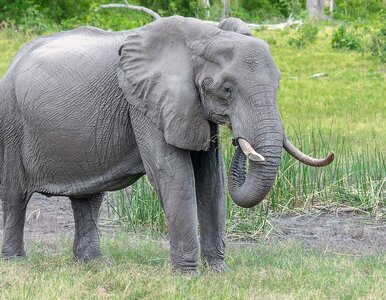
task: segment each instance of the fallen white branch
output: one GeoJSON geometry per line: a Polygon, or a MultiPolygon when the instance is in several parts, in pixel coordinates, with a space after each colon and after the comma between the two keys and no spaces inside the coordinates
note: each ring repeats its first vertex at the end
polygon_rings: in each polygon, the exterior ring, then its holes
{"type": "MultiPolygon", "coordinates": [[[[282,30],[287,27],[290,27],[294,25],[297,25],[297,28],[301,26],[303,24],[301,20],[292,21],[288,20],[287,22],[276,24],[262,24],[246,23],[247,26],[251,29],[258,29],[277,30],[282,30]]],[[[218,26],[219,22],[204,20],[203,21],[204,23],[215,26],[218,26]]]]}
{"type": "Polygon", "coordinates": [[[125,8],[133,10],[141,11],[146,13],[152,16],[152,17],[157,20],[162,18],[161,17],[159,14],[152,10],[148,8],[141,6],[137,6],[126,4],[106,4],[98,6],[103,9],[106,8],[125,8]]]}
{"type": "MultiPolygon", "coordinates": [[[[286,22],[275,24],[260,24],[246,23],[247,26],[251,29],[258,29],[277,30],[282,30],[287,27],[290,27],[296,24],[298,29],[303,23],[301,20],[293,20],[292,18],[292,14],[291,14],[286,22]]],[[[203,21],[204,23],[215,26],[218,26],[219,22],[204,20],[203,21]]]]}

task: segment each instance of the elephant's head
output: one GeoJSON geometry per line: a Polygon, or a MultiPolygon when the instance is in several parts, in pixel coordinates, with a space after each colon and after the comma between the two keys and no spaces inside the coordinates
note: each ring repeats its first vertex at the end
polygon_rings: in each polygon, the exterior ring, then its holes
{"type": "MultiPolygon", "coordinates": [[[[224,31],[196,20],[179,17],[171,17],[162,19],[139,29],[130,32],[120,51],[121,58],[118,70],[119,83],[129,103],[149,117],[164,133],[166,142],[179,148],[198,151],[209,149],[211,139],[209,122],[220,124],[229,123],[233,131],[234,139],[238,147],[232,161],[229,177],[229,189],[234,202],[243,207],[251,207],[259,203],[267,194],[272,186],[278,171],[283,145],[304,162],[315,165],[323,165],[330,162],[331,157],[324,160],[317,160],[307,157],[289,143],[285,137],[276,99],[280,76],[280,73],[270,54],[268,46],[265,42],[256,38],[230,31],[224,31]],[[246,174],[246,158],[250,159],[248,174],[246,174]]],[[[232,31],[232,26],[223,23],[222,27],[232,31]]]]}

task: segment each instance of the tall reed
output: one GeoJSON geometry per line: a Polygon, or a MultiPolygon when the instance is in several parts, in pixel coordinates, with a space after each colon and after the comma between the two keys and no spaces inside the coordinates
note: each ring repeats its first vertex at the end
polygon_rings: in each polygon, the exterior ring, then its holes
{"type": "MultiPolygon", "coordinates": [[[[283,151],[281,166],[275,183],[268,197],[263,203],[252,209],[243,209],[235,205],[228,194],[227,199],[227,208],[228,232],[252,233],[258,231],[264,224],[268,213],[280,212],[298,207],[311,207],[317,204],[324,206],[342,203],[370,213],[383,213],[386,206],[386,165],[384,152],[382,147],[378,145],[370,145],[354,150],[341,136],[334,136],[330,133],[325,134],[319,129],[314,129],[306,134],[299,134],[298,130],[292,129],[289,134],[294,144],[306,153],[318,157],[325,156],[331,149],[335,150],[335,161],[330,165],[324,168],[315,168],[307,166],[295,160],[283,151]]],[[[109,200],[117,213],[121,222],[131,229],[145,228],[158,232],[164,232],[166,228],[166,220],[157,196],[145,176],[132,186],[130,193],[123,191],[110,193],[109,200]]],[[[235,148],[231,143],[230,132],[226,130],[222,132],[222,150],[227,171],[235,148]]]]}

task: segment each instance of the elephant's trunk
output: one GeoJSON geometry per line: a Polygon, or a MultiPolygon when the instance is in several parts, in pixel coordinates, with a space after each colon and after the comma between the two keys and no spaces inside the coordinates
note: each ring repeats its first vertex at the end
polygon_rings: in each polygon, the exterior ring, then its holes
{"type": "Polygon", "coordinates": [[[233,201],[238,205],[242,207],[252,207],[261,202],[271,189],[277,174],[281,158],[281,154],[283,146],[283,131],[279,114],[275,106],[265,120],[260,120],[257,128],[246,130],[245,133],[235,134],[239,137],[237,141],[238,146],[232,160],[228,181],[228,188],[233,201]],[[249,167],[247,173],[246,166],[246,162],[249,158],[249,167]]]}
{"type": "MultiPolygon", "coordinates": [[[[280,155],[282,147],[280,144],[267,144],[255,149],[243,138],[239,138],[237,141],[238,146],[232,160],[229,178],[229,190],[232,198],[237,205],[247,208],[252,207],[261,202],[268,193],[274,182],[279,167],[281,155],[280,155]],[[247,159],[249,159],[249,169],[247,175],[246,166],[247,159]]],[[[334,159],[334,154],[332,151],[326,158],[320,159],[313,158],[303,153],[290,143],[286,136],[283,133],[283,147],[294,157],[300,161],[310,166],[321,167],[330,164],[334,159]]]]}

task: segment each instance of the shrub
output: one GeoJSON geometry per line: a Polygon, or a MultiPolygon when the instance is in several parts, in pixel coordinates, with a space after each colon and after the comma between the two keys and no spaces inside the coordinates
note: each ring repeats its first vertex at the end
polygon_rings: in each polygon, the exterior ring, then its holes
{"type": "Polygon", "coordinates": [[[18,0],[12,1],[0,0],[0,22],[8,24],[9,26],[18,28],[23,31],[34,31],[40,33],[46,30],[51,23],[46,21],[45,17],[41,11],[41,7],[33,0],[18,0]]]}
{"type": "Polygon", "coordinates": [[[367,1],[359,0],[335,0],[334,18],[337,19],[348,20],[352,21],[361,19],[363,20],[371,18],[375,15],[381,10],[385,8],[385,0],[365,0],[367,1]]]}
{"type": "Polygon", "coordinates": [[[370,48],[371,54],[379,58],[381,62],[386,62],[386,25],[385,25],[377,31],[373,36],[372,39],[372,43],[370,48]]]}
{"type": "Polygon", "coordinates": [[[332,38],[331,42],[332,48],[348,50],[362,50],[361,41],[358,35],[353,31],[348,31],[344,25],[342,25],[338,27],[338,29],[333,31],[332,38]]]}
{"type": "Polygon", "coordinates": [[[296,37],[292,38],[290,38],[289,37],[288,44],[299,48],[302,48],[306,46],[315,42],[319,30],[317,25],[310,23],[305,23],[298,29],[296,37]]]}

